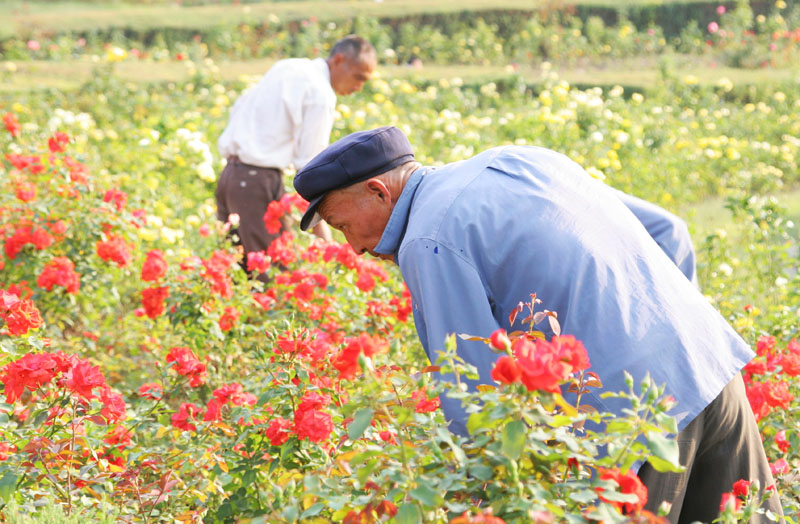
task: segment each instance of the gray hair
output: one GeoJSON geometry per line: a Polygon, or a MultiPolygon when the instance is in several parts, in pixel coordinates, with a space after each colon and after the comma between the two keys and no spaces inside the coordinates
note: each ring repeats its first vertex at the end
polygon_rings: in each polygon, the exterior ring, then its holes
{"type": "Polygon", "coordinates": [[[365,39],[356,35],[352,34],[344,37],[335,43],[329,54],[329,59],[338,54],[345,56],[349,60],[355,62],[360,61],[364,61],[376,58],[377,54],[371,43],[365,39]]]}

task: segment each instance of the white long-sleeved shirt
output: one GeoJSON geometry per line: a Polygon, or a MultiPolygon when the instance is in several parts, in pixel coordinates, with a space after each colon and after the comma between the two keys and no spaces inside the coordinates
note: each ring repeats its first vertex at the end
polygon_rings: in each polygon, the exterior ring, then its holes
{"type": "Polygon", "coordinates": [[[329,144],[335,111],[336,95],[331,86],[328,65],[324,59],[293,58],[278,61],[254,87],[246,91],[236,102],[231,110],[228,125],[218,141],[218,148],[222,157],[238,156],[242,162],[256,166],[283,169],[292,166],[298,170],[329,144]]]}

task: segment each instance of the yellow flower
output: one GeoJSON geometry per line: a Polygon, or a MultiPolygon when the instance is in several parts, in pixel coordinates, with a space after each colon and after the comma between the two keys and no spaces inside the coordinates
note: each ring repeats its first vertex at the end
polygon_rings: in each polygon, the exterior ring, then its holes
{"type": "Polygon", "coordinates": [[[685,84],[690,85],[694,85],[698,84],[698,80],[699,81],[697,77],[693,75],[686,75],[683,80],[685,84]]]}
{"type": "Polygon", "coordinates": [[[127,56],[127,52],[123,49],[116,46],[112,46],[107,49],[106,55],[106,61],[111,62],[116,62],[124,60],[127,56]]]}

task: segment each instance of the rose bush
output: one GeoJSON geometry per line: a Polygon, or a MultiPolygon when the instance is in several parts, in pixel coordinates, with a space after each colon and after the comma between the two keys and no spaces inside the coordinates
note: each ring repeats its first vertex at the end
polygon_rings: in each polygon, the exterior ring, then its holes
{"type": "MultiPolygon", "coordinates": [[[[221,84],[210,71],[186,83],[150,90],[102,73],[81,91],[52,98],[29,92],[2,109],[0,185],[0,297],[3,403],[0,407],[0,496],[10,512],[36,516],[40,501],[49,500],[73,515],[119,512],[120,521],[271,522],[313,521],[476,522],[623,520],[620,510],[638,511],[644,494],[630,474],[632,464],[646,456],[667,468],[674,459],[667,405],[656,384],[633,384],[622,394],[638,407],[630,418],[614,421],[565,402],[558,389],[597,387],[575,339],[539,340],[532,332],[492,335],[485,350],[503,352],[493,375],[497,384],[472,393],[432,382],[434,365],[470,375],[451,352],[445,360],[428,365],[411,326],[412,304],[395,268],[357,256],[347,245],[324,243],[290,228],[266,251],[243,260],[226,238],[232,225],[215,222],[209,169],[220,169],[211,147],[231,102],[245,83],[221,84]],[[451,436],[437,407],[439,395],[455,395],[472,406],[470,441],[451,436]],[[248,278],[242,266],[272,278],[269,287],[248,278]],[[601,458],[596,450],[604,444],[612,453],[601,458]]],[[[798,514],[797,350],[797,235],[789,215],[774,202],[750,194],[796,183],[800,123],[795,86],[701,87],[689,79],[670,79],[667,89],[629,95],[623,88],[581,90],[553,78],[536,93],[520,82],[471,86],[453,78],[432,84],[378,78],[356,99],[341,105],[334,135],[393,122],[407,129],[423,163],[459,160],[489,145],[512,142],[543,145],[564,151],[613,185],[671,207],[703,195],[727,194],[733,218],[727,231],[716,231],[697,244],[702,289],[759,354],[745,371],[749,397],[759,422],[787,515],[798,514]]],[[[746,520],[756,508],[756,488],[737,486],[721,504],[728,520],[746,520]]],[[[290,196],[267,210],[265,228],[298,214],[304,203],[290,196]]]]}

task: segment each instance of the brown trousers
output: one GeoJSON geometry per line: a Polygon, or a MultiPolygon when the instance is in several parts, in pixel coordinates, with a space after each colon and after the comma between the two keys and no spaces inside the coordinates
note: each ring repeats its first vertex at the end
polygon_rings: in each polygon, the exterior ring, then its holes
{"type": "MultiPolygon", "coordinates": [[[[718,517],[722,494],[731,491],[734,483],[739,480],[759,480],[762,490],[774,483],[756,422],[745,393],[742,376],[738,374],[708,406],[678,434],[677,439],[680,451],[680,460],[687,470],[682,473],[658,473],[646,462],[640,469],[638,476],[648,488],[648,502],[645,508],[655,513],[663,501],[673,502],[668,517],[671,523],[711,522],[718,517]]],[[[761,507],[771,510],[776,515],[783,516],[779,497],[774,493],[761,507]]],[[[763,523],[774,522],[763,515],[758,515],[751,519],[751,523],[763,523]]]]}
{"type": "Polygon", "coordinates": [[[217,206],[217,217],[220,221],[227,222],[229,215],[235,213],[239,215],[239,227],[230,231],[235,244],[243,246],[245,257],[242,264],[245,270],[247,253],[266,250],[272,241],[280,235],[267,233],[263,217],[270,202],[279,200],[285,193],[282,172],[274,168],[264,168],[243,163],[236,157],[231,157],[220,175],[215,195],[217,206]]]}

